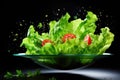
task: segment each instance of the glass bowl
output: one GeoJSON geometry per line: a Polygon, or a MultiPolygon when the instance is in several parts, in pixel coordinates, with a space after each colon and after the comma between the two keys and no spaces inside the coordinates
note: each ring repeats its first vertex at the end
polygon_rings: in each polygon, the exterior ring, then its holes
{"type": "Polygon", "coordinates": [[[62,55],[64,54],[56,55],[28,55],[24,53],[19,53],[17,54],[13,54],[13,56],[17,56],[27,58],[29,58],[39,65],[49,69],[58,69],[63,70],[72,69],[79,68],[83,68],[88,66],[92,63],[97,59],[102,58],[100,57],[105,57],[112,54],[108,53],[104,53],[101,55],[84,54],[75,54],[77,55],[73,54],[66,54],[62,55]]]}

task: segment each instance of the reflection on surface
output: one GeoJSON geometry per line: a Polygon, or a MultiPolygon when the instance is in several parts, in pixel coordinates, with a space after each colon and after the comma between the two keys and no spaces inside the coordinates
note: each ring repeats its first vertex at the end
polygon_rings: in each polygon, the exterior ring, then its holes
{"type": "Polygon", "coordinates": [[[48,73],[46,74],[51,73],[64,73],[73,74],[80,75],[95,79],[100,80],[119,80],[120,78],[120,72],[118,72],[111,70],[97,69],[75,69],[73,70],[41,70],[41,73],[48,73]]]}

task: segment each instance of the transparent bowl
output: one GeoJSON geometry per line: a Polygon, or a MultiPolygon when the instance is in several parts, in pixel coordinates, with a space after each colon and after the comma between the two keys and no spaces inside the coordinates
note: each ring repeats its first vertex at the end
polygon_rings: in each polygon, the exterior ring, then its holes
{"type": "Polygon", "coordinates": [[[98,55],[84,54],[78,54],[74,55],[76,54],[71,54],[57,55],[28,55],[24,53],[19,53],[17,54],[13,54],[13,56],[17,56],[27,58],[29,58],[39,65],[49,69],[56,69],[65,70],[79,68],[83,68],[88,66],[92,63],[97,59],[105,57],[112,54],[108,53],[103,53],[102,55],[98,55]]]}

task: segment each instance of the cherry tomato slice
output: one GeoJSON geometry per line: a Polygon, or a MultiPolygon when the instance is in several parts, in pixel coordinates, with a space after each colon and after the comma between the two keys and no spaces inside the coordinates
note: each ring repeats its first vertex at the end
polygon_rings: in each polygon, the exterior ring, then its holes
{"type": "Polygon", "coordinates": [[[89,46],[92,42],[92,40],[90,36],[91,35],[86,35],[84,39],[85,43],[86,41],[89,46]]]}
{"type": "Polygon", "coordinates": [[[51,43],[53,42],[49,39],[46,39],[42,41],[42,46],[43,46],[47,43],[51,43]]]}
{"type": "Polygon", "coordinates": [[[67,33],[69,34],[65,34],[62,39],[63,42],[67,42],[66,41],[71,39],[76,38],[76,35],[75,35],[71,33],[67,33]]]}

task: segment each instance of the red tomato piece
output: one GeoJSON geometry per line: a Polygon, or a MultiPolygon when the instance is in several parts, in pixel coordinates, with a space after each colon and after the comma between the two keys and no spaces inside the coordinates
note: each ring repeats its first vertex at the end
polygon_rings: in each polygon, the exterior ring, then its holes
{"type": "Polygon", "coordinates": [[[71,39],[76,38],[76,35],[75,35],[71,33],[67,33],[69,34],[65,34],[62,39],[63,42],[67,42],[66,41],[71,39]]]}
{"type": "Polygon", "coordinates": [[[43,46],[47,43],[51,43],[53,42],[49,39],[46,39],[42,41],[42,46],[43,46]]]}
{"type": "Polygon", "coordinates": [[[84,39],[85,43],[86,41],[89,46],[92,42],[92,40],[90,36],[91,35],[86,35],[84,39]]]}

